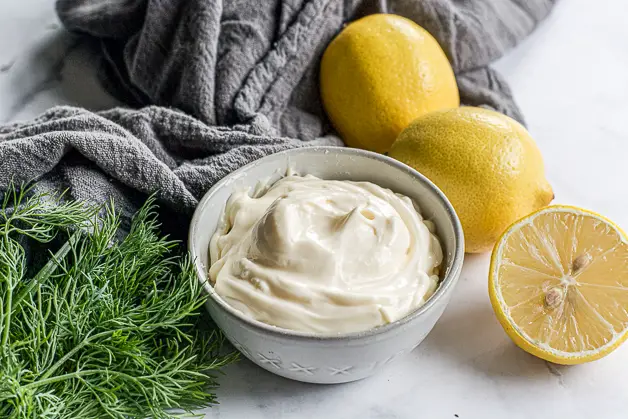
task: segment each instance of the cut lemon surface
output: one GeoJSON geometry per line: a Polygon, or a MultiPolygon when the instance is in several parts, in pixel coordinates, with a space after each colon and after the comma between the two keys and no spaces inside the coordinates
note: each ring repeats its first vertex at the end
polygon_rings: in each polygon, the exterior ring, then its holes
{"type": "Polygon", "coordinates": [[[577,364],[599,359],[617,348],[628,337],[628,240],[624,232],[611,221],[596,213],[574,207],[552,206],[535,212],[509,227],[494,247],[489,274],[489,293],[492,306],[505,331],[518,346],[530,353],[548,361],[560,364],[577,364]]]}

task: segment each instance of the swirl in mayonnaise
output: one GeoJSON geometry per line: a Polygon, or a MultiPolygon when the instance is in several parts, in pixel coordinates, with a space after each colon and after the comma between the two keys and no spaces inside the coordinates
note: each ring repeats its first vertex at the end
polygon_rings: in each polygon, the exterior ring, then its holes
{"type": "Polygon", "coordinates": [[[249,189],[234,193],[228,201],[220,223],[211,240],[209,277],[217,294],[233,307],[251,318],[285,329],[328,335],[366,330],[398,320],[418,308],[434,293],[439,281],[438,270],[442,260],[442,249],[430,222],[423,220],[414,203],[408,198],[368,182],[322,180],[313,176],[288,175],[251,198],[249,189]]]}

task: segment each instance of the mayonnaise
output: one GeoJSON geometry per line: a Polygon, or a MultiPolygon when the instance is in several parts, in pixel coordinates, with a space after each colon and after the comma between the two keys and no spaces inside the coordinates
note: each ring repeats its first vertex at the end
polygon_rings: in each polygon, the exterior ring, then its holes
{"type": "Polygon", "coordinates": [[[211,266],[209,276],[216,292],[229,304],[246,315],[265,323],[287,329],[326,335],[367,330],[400,319],[423,304],[434,292],[438,284],[438,268],[442,260],[442,251],[438,240],[431,232],[431,222],[423,220],[410,199],[368,182],[322,180],[312,176],[298,176],[288,175],[252,198],[247,190],[234,193],[228,201],[221,221],[210,243],[211,266]]]}

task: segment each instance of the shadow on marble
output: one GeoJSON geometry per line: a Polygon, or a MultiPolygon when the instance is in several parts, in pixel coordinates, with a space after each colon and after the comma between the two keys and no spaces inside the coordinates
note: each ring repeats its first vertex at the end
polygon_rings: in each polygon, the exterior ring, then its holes
{"type": "Polygon", "coordinates": [[[81,106],[91,110],[103,110],[118,106],[125,106],[123,104],[107,93],[98,78],[98,70],[101,57],[100,48],[98,43],[84,39],[76,43],[78,44],[68,53],[62,72],[62,89],[66,97],[78,106],[81,106]]]}
{"type": "MultiPolygon", "coordinates": [[[[308,398],[309,402],[314,398],[322,398],[341,385],[325,385],[306,383],[291,380],[271,373],[256,365],[243,356],[238,362],[226,368],[224,376],[219,378],[220,386],[218,393],[219,400],[225,403],[244,398],[256,401],[258,409],[267,409],[269,403],[282,405],[287,401],[293,402],[301,398],[308,398]]],[[[341,386],[350,386],[350,382],[341,386]]]]}
{"type": "Polygon", "coordinates": [[[446,313],[425,340],[416,350],[420,359],[422,350],[437,353],[442,356],[450,357],[452,363],[458,365],[462,368],[469,368],[472,372],[482,374],[488,378],[503,381],[513,381],[534,383],[539,380],[545,381],[549,374],[558,378],[562,385],[563,376],[569,372],[570,367],[552,364],[531,355],[517,347],[507,336],[498,322],[488,301],[484,304],[477,305],[455,312],[446,313]]]}
{"type": "Polygon", "coordinates": [[[0,77],[0,90],[4,99],[0,105],[0,123],[33,118],[53,106],[62,105],[77,106],[96,111],[122,105],[107,93],[98,81],[97,72],[99,57],[96,45],[83,38],[79,38],[60,28],[50,28],[21,55],[4,64],[0,77]]]}
{"type": "Polygon", "coordinates": [[[2,73],[0,75],[0,90],[3,94],[3,99],[0,110],[1,114],[0,121],[5,122],[15,120],[22,110],[35,101],[38,95],[52,88],[60,82],[63,59],[72,46],[73,40],[61,31],[49,31],[27,48],[23,54],[13,58],[9,62],[4,64],[2,73]]]}

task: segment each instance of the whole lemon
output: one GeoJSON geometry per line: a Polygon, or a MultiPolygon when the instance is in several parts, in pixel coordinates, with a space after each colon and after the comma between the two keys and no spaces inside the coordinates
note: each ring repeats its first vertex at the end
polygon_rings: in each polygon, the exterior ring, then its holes
{"type": "Polygon", "coordinates": [[[334,126],[347,145],[379,152],[386,152],[400,132],[414,119],[431,111],[459,106],[459,93],[453,71],[445,54],[435,39],[425,30],[412,21],[399,16],[387,14],[373,14],[351,23],[329,44],[322,58],[320,73],[321,95],[325,109],[334,126]]]}
{"type": "Polygon", "coordinates": [[[545,177],[542,156],[534,141],[524,127],[514,120],[500,113],[475,107],[461,107],[456,109],[434,112],[417,119],[403,131],[390,149],[390,156],[414,168],[434,182],[448,197],[460,218],[463,227],[467,252],[480,252],[489,250],[507,227],[518,219],[550,203],[554,196],[551,188],[545,177]]]}

